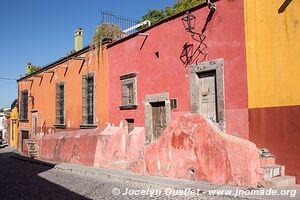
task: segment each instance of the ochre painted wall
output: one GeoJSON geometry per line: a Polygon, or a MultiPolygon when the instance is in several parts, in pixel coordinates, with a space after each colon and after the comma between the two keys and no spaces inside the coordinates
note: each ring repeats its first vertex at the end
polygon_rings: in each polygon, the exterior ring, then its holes
{"type": "MultiPolygon", "coordinates": [[[[121,119],[132,118],[135,120],[135,126],[144,126],[144,104],[146,95],[165,92],[169,92],[170,98],[178,98],[178,108],[173,112],[182,111],[190,111],[189,76],[189,67],[187,67],[180,61],[180,57],[184,44],[188,42],[194,43],[190,34],[185,30],[181,20],[182,16],[178,16],[177,18],[169,20],[146,31],[149,35],[141,49],[145,36],[136,36],[113,46],[108,48],[109,56],[109,122],[119,125],[121,119]],[[134,110],[118,110],[121,103],[121,85],[120,76],[133,72],[137,72],[137,92],[138,108],[134,110]],[[159,58],[156,58],[155,52],[159,51],[159,58]]],[[[230,1],[222,0],[216,2],[217,9],[211,20],[208,24],[205,34],[207,37],[205,42],[208,46],[208,55],[204,61],[224,58],[225,100],[226,132],[244,138],[248,138],[248,108],[246,62],[244,24],[243,1],[230,1]]],[[[195,31],[200,32],[205,25],[209,10],[206,6],[193,12],[196,17],[196,27],[195,31]]]]}
{"type": "Polygon", "coordinates": [[[60,82],[65,82],[65,116],[66,130],[71,130],[80,129],[80,125],[82,124],[82,76],[88,73],[95,73],[95,124],[99,127],[105,127],[107,123],[107,54],[106,47],[98,53],[97,49],[89,50],[77,56],[78,57],[85,57],[86,61],[83,66],[82,70],[79,75],[79,71],[82,61],[72,59],[55,66],[47,71],[54,71],[54,75],[52,81],[51,80],[52,73],[39,72],[38,76],[43,76],[42,82],[40,83],[40,77],[30,77],[25,80],[18,81],[19,91],[19,98],[21,93],[21,92],[27,89],[30,96],[34,96],[34,102],[29,100],[28,109],[28,116],[29,122],[20,122],[19,130],[28,129],[31,135],[32,131],[32,110],[37,110],[40,117],[38,120],[38,128],[40,129],[42,123],[43,130],[45,134],[55,132],[61,130],[53,128],[56,122],[56,84],[60,82]],[[65,76],[65,68],[61,67],[68,67],[68,69],[65,76]],[[32,87],[30,81],[27,80],[33,80],[32,87]]]}
{"type": "Polygon", "coordinates": [[[280,106],[300,105],[300,69],[299,65],[300,51],[300,1],[293,0],[281,14],[277,11],[286,0],[267,1],[257,0],[245,0],[245,27],[246,33],[247,55],[248,94],[249,98],[249,108],[269,107],[280,106]]]}
{"type": "Polygon", "coordinates": [[[256,143],[258,147],[267,147],[275,156],[277,164],[285,165],[287,175],[292,175],[297,176],[297,182],[300,183],[300,127],[299,123],[300,115],[300,67],[299,63],[300,53],[300,1],[293,0],[288,4],[289,1],[281,0],[274,1],[250,0],[245,0],[245,27],[246,33],[247,55],[248,90],[249,102],[249,110],[250,140],[256,143]]]}
{"type": "Polygon", "coordinates": [[[17,148],[19,138],[18,135],[19,137],[18,128],[18,119],[19,115],[18,112],[18,108],[16,107],[14,108],[13,108],[10,114],[10,146],[15,147],[13,148],[17,148]]]}

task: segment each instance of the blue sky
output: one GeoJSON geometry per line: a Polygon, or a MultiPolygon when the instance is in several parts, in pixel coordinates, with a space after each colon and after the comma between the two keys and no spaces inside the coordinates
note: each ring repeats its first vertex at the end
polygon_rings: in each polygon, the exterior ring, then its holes
{"type": "MultiPolygon", "coordinates": [[[[68,52],[74,48],[74,44],[73,32],[78,27],[84,28],[84,46],[90,42],[96,27],[100,22],[100,16],[101,10],[111,11],[118,15],[132,17],[130,18],[138,19],[150,9],[155,8],[163,8],[168,5],[172,5],[177,0],[25,0],[0,0],[0,58],[1,62],[0,67],[0,78],[12,78],[17,79],[20,75],[25,73],[25,66],[28,61],[35,65],[43,66],[63,56],[68,52]]],[[[15,81],[5,81],[0,79],[0,107],[9,106],[17,96],[17,85],[15,81]]]]}

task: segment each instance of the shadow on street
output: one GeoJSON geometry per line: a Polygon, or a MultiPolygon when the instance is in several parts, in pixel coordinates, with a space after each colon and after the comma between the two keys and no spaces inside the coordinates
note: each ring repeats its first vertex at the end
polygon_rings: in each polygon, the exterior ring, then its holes
{"type": "Polygon", "coordinates": [[[47,171],[53,168],[51,165],[48,166],[37,164],[32,163],[11,158],[11,156],[18,156],[18,154],[0,149],[0,199],[10,200],[32,200],[37,199],[41,200],[45,199],[60,199],[58,200],[65,199],[71,200],[78,199],[89,199],[84,197],[54,183],[48,181],[39,176],[40,173],[47,171]]]}

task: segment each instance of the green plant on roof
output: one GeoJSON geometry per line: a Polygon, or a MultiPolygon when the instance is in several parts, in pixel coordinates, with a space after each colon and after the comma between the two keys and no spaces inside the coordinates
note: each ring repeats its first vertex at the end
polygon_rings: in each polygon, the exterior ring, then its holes
{"type": "Polygon", "coordinates": [[[117,26],[112,24],[101,24],[96,28],[95,33],[93,37],[93,43],[99,45],[103,39],[107,39],[108,38],[114,41],[121,39],[124,35],[124,34],[121,29],[117,26]]]}
{"type": "Polygon", "coordinates": [[[32,74],[33,73],[39,70],[40,69],[42,68],[38,66],[35,66],[30,64],[26,66],[26,75],[32,74]]]}

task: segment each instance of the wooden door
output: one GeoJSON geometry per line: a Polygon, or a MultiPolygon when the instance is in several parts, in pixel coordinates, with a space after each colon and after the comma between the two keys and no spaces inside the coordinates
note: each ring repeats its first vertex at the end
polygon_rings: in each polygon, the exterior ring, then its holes
{"type": "Polygon", "coordinates": [[[200,114],[205,116],[215,123],[217,123],[217,106],[216,101],[217,103],[216,86],[216,72],[214,71],[209,71],[211,72],[207,72],[198,74],[199,79],[198,82],[199,96],[200,110],[200,114]]]}
{"type": "Polygon", "coordinates": [[[26,131],[22,130],[21,133],[21,140],[20,147],[21,145],[21,150],[23,153],[23,148],[25,148],[23,145],[23,144],[26,139],[29,139],[29,131],[26,131]]]}
{"type": "Polygon", "coordinates": [[[166,127],[166,113],[165,102],[157,102],[151,104],[152,106],[152,116],[153,130],[153,134],[154,140],[160,139],[159,138],[160,136],[165,129],[166,127]]]}

